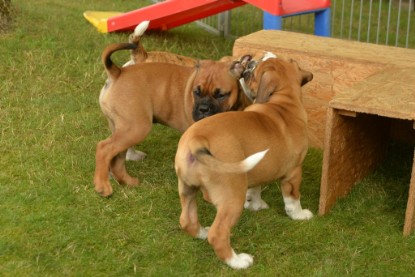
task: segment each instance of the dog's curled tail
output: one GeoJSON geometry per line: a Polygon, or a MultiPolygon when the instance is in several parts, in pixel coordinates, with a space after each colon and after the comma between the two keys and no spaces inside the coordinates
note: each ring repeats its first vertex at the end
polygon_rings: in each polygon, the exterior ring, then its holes
{"type": "Polygon", "coordinates": [[[140,42],[141,38],[144,34],[148,27],[149,27],[150,21],[144,21],[139,24],[138,24],[134,30],[134,32],[130,34],[129,38],[129,42],[137,46],[134,50],[133,48],[130,53],[131,59],[129,63],[133,63],[136,64],[141,62],[145,62],[148,56],[148,54],[141,43],[140,42]]]}
{"type": "Polygon", "coordinates": [[[119,67],[113,63],[111,59],[111,55],[115,52],[121,50],[129,50],[137,48],[138,47],[134,44],[128,43],[114,43],[116,44],[111,44],[106,47],[103,52],[101,58],[108,76],[109,79],[115,80],[119,75],[121,71],[120,67],[119,67]]]}
{"type": "Polygon", "coordinates": [[[192,155],[197,161],[210,168],[218,172],[227,173],[245,173],[253,169],[264,157],[269,150],[269,149],[255,153],[249,156],[243,160],[238,162],[233,162],[231,163],[222,161],[214,157],[206,147],[199,147],[193,150],[191,146],[191,151],[192,155]]]}

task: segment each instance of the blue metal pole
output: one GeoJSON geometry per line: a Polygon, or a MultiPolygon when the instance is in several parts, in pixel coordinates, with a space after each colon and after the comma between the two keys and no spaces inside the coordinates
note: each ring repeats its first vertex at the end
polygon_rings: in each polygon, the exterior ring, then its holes
{"type": "Polygon", "coordinates": [[[273,15],[265,11],[263,13],[263,29],[266,30],[281,30],[282,28],[282,17],[273,15]]]}
{"type": "Polygon", "coordinates": [[[329,37],[331,36],[331,10],[332,9],[328,8],[321,11],[315,12],[315,25],[314,34],[318,36],[322,36],[329,37]]]}

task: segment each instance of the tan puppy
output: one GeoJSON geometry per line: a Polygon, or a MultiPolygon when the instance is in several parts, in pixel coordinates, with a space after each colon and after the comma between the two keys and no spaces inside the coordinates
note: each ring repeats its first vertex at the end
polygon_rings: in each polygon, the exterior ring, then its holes
{"type": "Polygon", "coordinates": [[[191,236],[203,239],[207,237],[217,256],[231,267],[236,269],[249,267],[253,262],[253,257],[245,253],[236,254],[230,244],[231,229],[238,221],[244,206],[247,188],[269,183],[277,179],[281,179],[281,189],[287,215],[293,219],[300,220],[309,219],[313,216],[310,211],[302,208],[300,202],[300,186],[302,175],[302,163],[308,149],[307,132],[307,115],[302,103],[301,86],[312,79],[312,73],[300,69],[294,61],[283,61],[282,59],[270,58],[244,73],[245,80],[252,91],[257,92],[256,103],[248,107],[243,111],[218,114],[195,123],[184,133],[179,142],[175,162],[182,212],[180,218],[181,227],[191,236]],[[200,225],[197,214],[196,193],[200,189],[207,193],[211,202],[215,205],[217,212],[215,219],[210,228],[205,228],[200,225]]]}
{"type": "MultiPolygon", "coordinates": [[[[144,21],[137,25],[133,33],[129,37],[129,42],[137,46],[129,51],[131,59],[124,66],[147,62],[147,63],[152,62],[167,63],[185,66],[193,68],[197,65],[198,61],[192,58],[168,52],[160,51],[153,51],[147,52],[142,44],[141,40],[150,23],[149,21],[144,21]]],[[[127,152],[126,156],[126,160],[136,160],[134,161],[142,160],[146,155],[144,152],[136,150],[132,147],[130,147],[127,152]]],[[[212,99],[201,99],[195,94],[194,102],[193,104],[197,110],[197,106],[201,105],[200,109],[203,109],[213,101],[212,99]]],[[[252,103],[249,99],[242,95],[238,101],[242,101],[240,106],[229,105],[238,110],[241,110],[252,103]]],[[[232,63],[235,59],[231,57],[226,57],[226,59],[221,59],[220,62],[225,62],[232,63]]],[[[247,55],[247,56],[241,58],[242,63],[249,61],[251,57],[247,55]]],[[[105,93],[108,86],[107,84],[102,90],[101,94],[105,93]]],[[[198,119],[204,118],[202,117],[198,119]]]]}
{"type": "Polygon", "coordinates": [[[101,92],[100,99],[100,106],[108,120],[112,133],[111,137],[98,143],[96,153],[96,167],[94,179],[95,190],[103,196],[108,196],[112,194],[112,188],[109,181],[108,169],[110,169],[113,176],[119,183],[134,186],[139,183],[138,179],[131,177],[127,172],[125,166],[125,151],[130,147],[144,140],[150,131],[153,123],[160,123],[183,132],[195,121],[220,112],[242,109],[247,105],[247,98],[240,92],[238,81],[244,69],[242,62],[226,62],[200,61],[196,68],[187,67],[165,63],[141,63],[120,68],[112,63],[110,56],[113,52],[124,49],[135,49],[135,44],[112,44],[104,50],[102,57],[108,76],[108,82],[101,92]]]}
{"type": "MultiPolygon", "coordinates": [[[[135,64],[147,62],[155,62],[168,63],[191,67],[193,68],[197,65],[197,60],[192,58],[168,52],[160,51],[155,51],[147,52],[141,42],[142,37],[147,29],[151,21],[144,21],[137,25],[133,33],[130,34],[129,38],[129,42],[137,46],[130,50],[130,61],[129,61],[123,65],[124,67],[135,64]]],[[[126,160],[131,160],[138,161],[144,159],[146,155],[144,152],[140,151],[134,149],[134,147],[130,147],[127,151],[126,160]]],[[[106,91],[105,86],[102,91],[106,91]]]]}

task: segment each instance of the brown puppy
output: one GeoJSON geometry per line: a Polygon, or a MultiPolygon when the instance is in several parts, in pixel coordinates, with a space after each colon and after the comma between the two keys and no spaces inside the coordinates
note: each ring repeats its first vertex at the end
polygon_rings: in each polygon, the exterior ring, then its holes
{"type": "Polygon", "coordinates": [[[128,148],[141,142],[150,132],[153,123],[160,123],[183,132],[195,121],[219,112],[241,109],[246,106],[247,98],[240,92],[238,81],[244,69],[241,62],[224,63],[226,62],[200,61],[196,68],[187,67],[165,63],[141,63],[120,68],[112,63],[110,55],[117,50],[136,48],[135,44],[112,44],[104,50],[102,57],[108,76],[108,81],[100,94],[100,106],[108,120],[112,133],[111,137],[98,143],[96,153],[96,167],[94,179],[95,190],[103,196],[108,196],[112,194],[112,188],[109,181],[108,169],[110,169],[113,176],[119,183],[134,186],[139,183],[138,179],[131,177],[127,172],[125,166],[125,152],[128,148]]]}
{"type": "MultiPolygon", "coordinates": [[[[148,27],[150,23],[149,21],[144,21],[137,25],[133,33],[130,34],[129,38],[129,42],[137,46],[130,50],[130,60],[122,66],[127,66],[140,63],[149,62],[153,62],[170,63],[194,68],[197,64],[197,60],[192,58],[168,52],[160,51],[155,51],[147,52],[141,42],[141,39],[148,27]]],[[[137,161],[144,159],[146,155],[144,152],[140,151],[134,149],[134,147],[130,147],[127,151],[126,160],[130,160],[137,161]]],[[[106,86],[103,87],[102,92],[106,92],[106,86]]]]}
{"type": "Polygon", "coordinates": [[[237,222],[243,210],[247,188],[269,183],[277,179],[281,179],[281,189],[287,215],[296,220],[310,219],[313,215],[310,211],[302,208],[300,202],[300,187],[302,171],[302,163],[308,149],[307,132],[307,115],[302,103],[301,86],[312,79],[312,73],[300,69],[295,61],[285,61],[281,59],[271,58],[257,64],[255,69],[248,70],[244,76],[250,90],[257,92],[256,103],[248,107],[243,111],[218,114],[195,123],[184,133],[179,142],[175,162],[182,212],[180,218],[181,227],[193,237],[208,239],[218,257],[233,268],[246,268],[253,264],[253,258],[247,254],[236,254],[230,244],[231,229],[237,222]],[[197,214],[196,192],[200,189],[206,193],[218,211],[214,221],[209,229],[200,225],[197,214]]]}
{"type": "MultiPolygon", "coordinates": [[[[192,58],[168,52],[160,51],[153,51],[147,52],[142,44],[141,39],[148,27],[150,23],[149,21],[144,21],[137,25],[134,31],[129,38],[129,42],[137,46],[129,51],[131,59],[124,66],[147,62],[148,63],[152,62],[176,64],[193,68],[197,67],[198,61],[192,58]]],[[[208,98],[195,95],[193,104],[195,112],[199,110],[201,111],[212,106],[216,106],[212,102],[217,101],[209,97],[208,98]]],[[[144,152],[136,150],[132,147],[130,147],[127,152],[126,156],[126,160],[136,160],[134,161],[142,160],[146,155],[144,152]]],[[[241,104],[237,106],[231,105],[238,110],[241,110],[252,103],[249,99],[242,95],[240,96],[241,104]]],[[[236,59],[227,56],[226,60],[219,60],[225,62],[232,62],[236,59]]],[[[245,64],[250,58],[249,54],[240,60],[245,64]]],[[[195,120],[205,117],[200,113],[195,114],[195,116],[199,116],[195,120]]],[[[101,94],[105,93],[108,86],[107,84],[102,90],[101,94]]]]}

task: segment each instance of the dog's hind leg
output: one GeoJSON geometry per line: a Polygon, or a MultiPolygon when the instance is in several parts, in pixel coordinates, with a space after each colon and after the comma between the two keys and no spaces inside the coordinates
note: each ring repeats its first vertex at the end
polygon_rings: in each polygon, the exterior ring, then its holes
{"type": "Polygon", "coordinates": [[[125,184],[129,186],[135,186],[139,184],[139,183],[138,179],[130,176],[127,171],[125,165],[126,155],[126,151],[123,151],[115,156],[111,161],[110,168],[111,168],[111,172],[116,180],[121,184],[125,184]]]}
{"type": "Polygon", "coordinates": [[[112,188],[109,179],[108,169],[109,169],[118,182],[130,185],[134,185],[138,184],[138,179],[129,176],[125,168],[125,152],[127,148],[138,143],[145,138],[145,137],[151,129],[151,123],[149,128],[141,132],[133,132],[133,128],[121,128],[115,129],[111,137],[98,143],[96,151],[96,165],[94,178],[95,190],[100,194],[105,197],[112,194],[112,188]]]}
{"type": "Polygon", "coordinates": [[[302,170],[301,165],[291,171],[286,177],[281,180],[281,189],[287,215],[291,218],[295,220],[307,220],[312,218],[313,216],[312,212],[307,209],[302,209],[300,201],[300,186],[302,179],[302,170]]]}
{"type": "Polygon", "coordinates": [[[106,197],[111,195],[113,191],[109,180],[109,176],[108,172],[111,160],[117,153],[112,145],[113,141],[113,137],[108,138],[108,139],[101,141],[97,144],[96,153],[96,164],[94,177],[95,191],[99,193],[102,196],[106,197]]]}
{"type": "Polygon", "coordinates": [[[126,150],[130,147],[144,140],[150,131],[152,127],[152,123],[146,124],[141,123],[140,128],[135,128],[131,126],[125,130],[117,130],[115,135],[118,138],[115,144],[116,148],[119,152],[115,155],[111,161],[110,168],[111,172],[116,180],[121,184],[125,184],[129,186],[135,186],[139,184],[139,180],[129,175],[126,169],[125,163],[126,157],[126,150]]]}
{"type": "Polygon", "coordinates": [[[216,184],[209,186],[209,194],[217,209],[217,213],[214,221],[208,232],[208,240],[218,257],[231,267],[235,269],[240,269],[247,268],[253,264],[253,259],[251,255],[244,253],[236,254],[231,245],[230,241],[231,229],[238,221],[242,212],[245,199],[245,195],[247,188],[247,180],[246,176],[239,178],[236,176],[230,176],[230,178],[223,178],[220,185],[216,184]]]}
{"type": "Polygon", "coordinates": [[[193,237],[202,239],[206,239],[208,233],[207,229],[201,226],[198,220],[196,196],[198,189],[197,187],[193,187],[186,184],[179,177],[178,182],[178,187],[180,199],[182,210],[180,217],[180,224],[182,229],[186,232],[193,237]]]}

